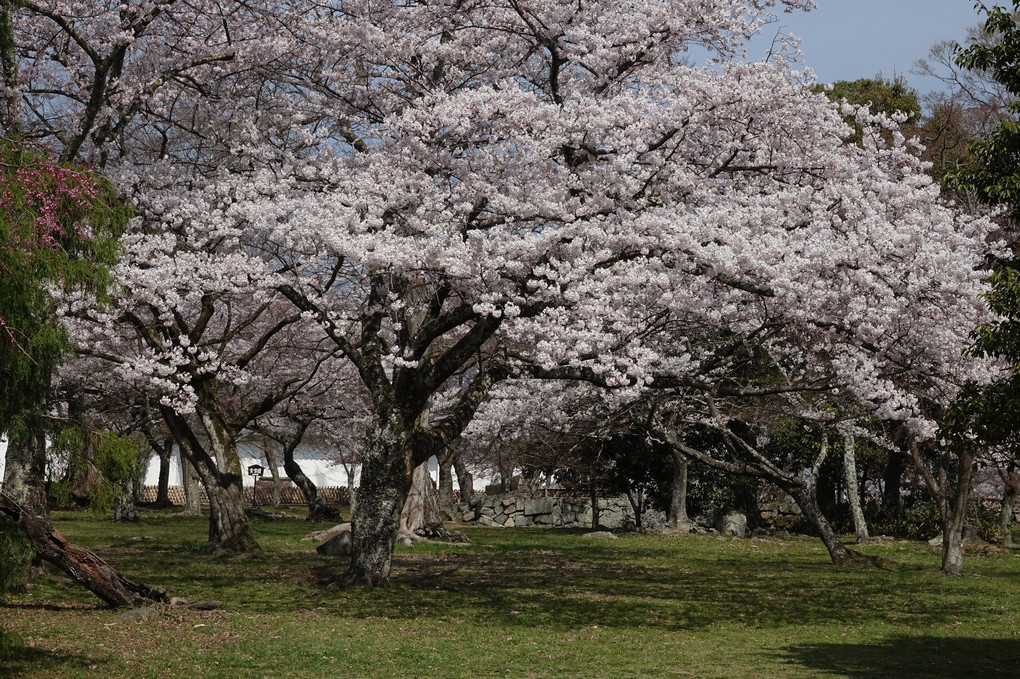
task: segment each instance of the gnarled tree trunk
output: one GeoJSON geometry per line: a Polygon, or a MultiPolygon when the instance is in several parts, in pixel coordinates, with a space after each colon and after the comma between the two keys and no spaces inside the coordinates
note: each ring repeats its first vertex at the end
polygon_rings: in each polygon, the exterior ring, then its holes
{"type": "Polygon", "coordinates": [[[232,553],[236,554],[258,552],[260,548],[251,533],[249,524],[245,511],[244,494],[241,475],[210,470],[207,465],[199,464],[197,468],[208,497],[210,506],[210,518],[208,541],[203,551],[210,553],[232,553]]]}
{"type": "Polygon", "coordinates": [[[357,501],[352,513],[352,552],[351,563],[345,578],[349,583],[357,586],[372,587],[388,583],[391,567],[393,551],[399,530],[402,511],[412,483],[412,469],[411,425],[400,421],[399,416],[391,415],[382,421],[378,420],[374,423],[367,447],[363,454],[357,501]]]}
{"type": "Polygon", "coordinates": [[[0,492],[0,512],[18,523],[25,531],[35,551],[42,559],[55,565],[91,591],[112,607],[135,606],[151,602],[168,602],[166,591],[128,580],[93,552],[68,542],[53,526],[48,520],[34,515],[29,509],[16,502],[4,492],[0,492]]]}

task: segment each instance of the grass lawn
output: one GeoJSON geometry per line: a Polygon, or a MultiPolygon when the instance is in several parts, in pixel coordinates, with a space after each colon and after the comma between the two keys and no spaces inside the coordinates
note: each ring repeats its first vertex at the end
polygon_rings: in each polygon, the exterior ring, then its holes
{"type": "Polygon", "coordinates": [[[91,548],[131,578],[166,587],[172,596],[222,602],[221,610],[199,611],[162,607],[142,612],[111,611],[60,574],[51,573],[0,606],[0,624],[18,633],[24,648],[0,667],[0,677],[257,677],[514,677],[654,677],[757,678],[778,677],[923,678],[1020,677],[1020,555],[1014,553],[968,554],[965,577],[952,579],[938,576],[938,556],[926,545],[901,541],[863,547],[897,564],[890,570],[832,567],[819,540],[791,536],[737,540],[708,536],[625,535],[608,542],[583,540],[581,531],[462,527],[474,542],[467,546],[420,545],[398,549],[389,589],[328,591],[316,584],[316,574],[344,567],[337,559],[318,556],[302,536],[320,527],[295,518],[252,523],[264,553],[259,557],[219,558],[199,554],[207,527],[205,521],[149,512],[134,526],[97,521],[81,515],[56,514],[56,526],[71,540],[91,548]]]}

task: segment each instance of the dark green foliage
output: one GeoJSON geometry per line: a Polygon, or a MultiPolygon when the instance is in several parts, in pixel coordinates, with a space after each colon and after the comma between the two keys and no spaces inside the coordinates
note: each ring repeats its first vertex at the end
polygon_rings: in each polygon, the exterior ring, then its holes
{"type": "MultiPolygon", "coordinates": [[[[979,6],[987,15],[984,29],[987,34],[995,36],[996,40],[972,44],[965,48],[958,48],[956,62],[963,68],[975,71],[983,71],[1004,87],[1013,100],[992,134],[986,138],[974,141],[970,147],[978,163],[954,174],[949,179],[962,188],[972,190],[985,202],[1007,207],[1015,224],[1020,216],[1020,113],[1020,103],[1016,98],[1020,93],[1020,30],[1013,13],[999,6],[991,8],[979,6]]],[[[1014,0],[1012,4],[1014,12],[1020,9],[1020,1],[1014,0]]]]}
{"type": "MultiPolygon", "coordinates": [[[[27,565],[32,554],[31,548],[26,536],[18,525],[4,517],[0,517],[0,600],[4,599],[7,592],[15,588],[22,583],[27,565]]],[[[20,638],[0,625],[0,664],[10,657],[21,644],[20,638]]]]}
{"type": "MultiPolygon", "coordinates": [[[[87,488],[87,505],[93,513],[104,514],[112,508],[117,497],[123,494],[131,482],[138,467],[139,452],[145,446],[131,437],[104,430],[90,431],[78,423],[62,428],[51,447],[50,454],[63,455],[67,461],[67,479],[92,476],[89,471],[95,472],[96,481],[87,488]]],[[[49,494],[59,506],[69,506],[73,498],[73,488],[66,482],[56,482],[50,485],[49,494]]]]}
{"type": "Polygon", "coordinates": [[[850,103],[856,105],[868,105],[872,113],[881,113],[892,114],[898,111],[908,114],[913,121],[920,117],[921,109],[917,92],[909,86],[904,76],[897,76],[890,81],[878,75],[873,78],[864,78],[853,81],[836,81],[826,93],[834,101],[845,99],[850,103]]]}
{"type": "MultiPolygon", "coordinates": [[[[832,84],[830,90],[821,85],[817,86],[817,90],[825,93],[832,101],[839,102],[846,98],[848,103],[859,106],[868,106],[872,114],[884,113],[891,116],[899,111],[908,115],[911,122],[916,122],[921,116],[921,107],[916,90],[910,88],[903,76],[897,76],[891,80],[884,79],[880,74],[872,78],[864,78],[853,81],[838,81],[832,84]]],[[[854,134],[847,140],[853,143],[862,143],[862,126],[849,116],[846,121],[854,128],[854,134]]]]}
{"type": "Polygon", "coordinates": [[[642,432],[636,430],[614,437],[605,443],[603,451],[607,465],[604,484],[604,488],[607,492],[616,494],[639,493],[657,509],[664,510],[668,507],[672,474],[672,464],[669,449],[663,444],[653,440],[642,432]]]}
{"type": "Polygon", "coordinates": [[[65,290],[86,291],[101,300],[112,282],[108,268],[115,260],[118,247],[116,240],[131,212],[117,203],[111,184],[89,172],[55,164],[17,142],[0,141],[0,280],[0,376],[0,432],[9,429],[18,419],[35,415],[48,390],[51,373],[70,349],[66,334],[54,318],[54,302],[49,291],[53,286],[65,290]]]}
{"type": "Polygon", "coordinates": [[[22,581],[26,565],[32,554],[31,547],[22,529],[17,524],[6,518],[0,516],[0,597],[22,581]]]}

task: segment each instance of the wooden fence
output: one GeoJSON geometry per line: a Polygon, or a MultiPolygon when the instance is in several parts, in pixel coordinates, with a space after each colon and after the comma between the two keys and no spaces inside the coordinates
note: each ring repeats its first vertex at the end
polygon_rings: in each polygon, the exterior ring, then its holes
{"type": "MultiPolygon", "coordinates": [[[[327,503],[337,506],[349,506],[349,494],[347,486],[341,487],[321,487],[317,489],[319,494],[327,503]]],[[[294,505],[305,505],[306,501],[304,496],[300,489],[291,484],[283,484],[280,490],[281,504],[294,505]]],[[[273,487],[271,482],[259,482],[256,491],[257,504],[267,506],[273,504],[273,487]]],[[[183,507],[186,498],[184,488],[180,486],[170,486],[167,491],[171,504],[183,507]]],[[[141,502],[155,502],[158,495],[158,486],[144,486],[142,493],[141,502]]],[[[199,489],[200,502],[208,505],[208,498],[204,488],[200,484],[199,489]]],[[[253,496],[251,486],[244,488],[246,500],[251,501],[253,496]]]]}

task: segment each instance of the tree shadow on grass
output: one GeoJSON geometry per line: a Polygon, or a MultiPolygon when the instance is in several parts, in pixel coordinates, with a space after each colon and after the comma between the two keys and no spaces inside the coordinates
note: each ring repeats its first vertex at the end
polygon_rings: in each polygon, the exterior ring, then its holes
{"type": "Polygon", "coordinates": [[[1020,641],[1016,640],[960,637],[946,638],[929,636],[913,637],[896,636],[881,642],[866,644],[812,644],[787,648],[788,660],[808,668],[829,672],[848,679],[910,679],[959,679],[965,677],[1020,677],[1020,641]]]}
{"type": "Polygon", "coordinates": [[[0,657],[0,677],[16,677],[23,673],[30,671],[39,676],[45,676],[46,672],[70,671],[83,674],[96,671],[102,674],[103,660],[79,654],[57,652],[23,646],[17,646],[9,651],[8,657],[0,657]]]}
{"type": "MultiPolygon", "coordinates": [[[[947,622],[945,608],[930,604],[935,593],[927,577],[895,577],[887,573],[844,571],[825,564],[793,564],[761,561],[752,565],[738,559],[689,560],[681,567],[645,566],[594,559],[550,550],[520,550],[512,555],[500,554],[496,558],[479,552],[396,559],[392,596],[354,594],[345,601],[344,614],[355,615],[471,617],[513,623],[569,628],[580,626],[639,627],[679,630],[706,629],[719,622],[732,621],[754,627],[811,624],[862,624],[878,620],[926,628],[947,622]]],[[[970,597],[957,597],[953,604],[953,619],[980,619],[987,613],[981,602],[970,597]]]]}

